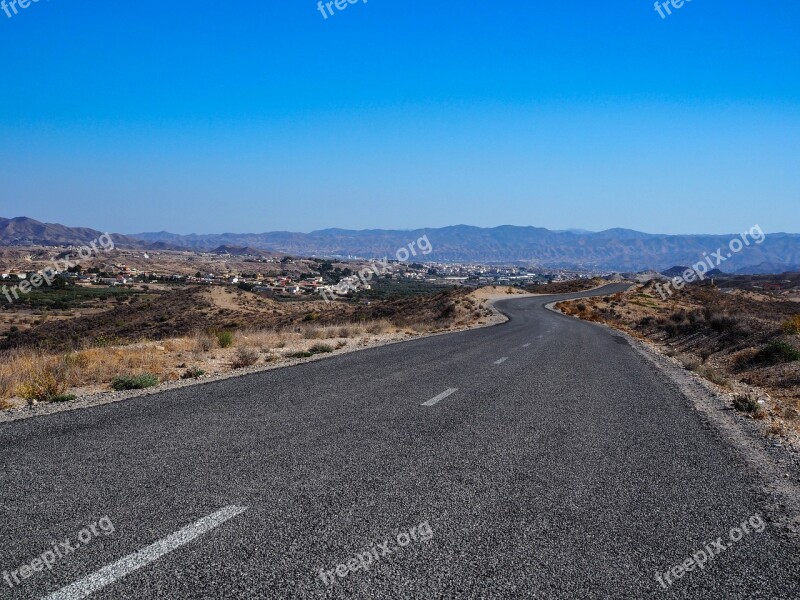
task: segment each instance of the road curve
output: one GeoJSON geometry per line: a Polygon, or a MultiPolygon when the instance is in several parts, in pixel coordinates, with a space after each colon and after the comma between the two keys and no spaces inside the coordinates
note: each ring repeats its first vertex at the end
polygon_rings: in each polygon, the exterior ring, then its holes
{"type": "MultiPolygon", "coordinates": [[[[395,344],[295,366],[91,408],[0,425],[2,522],[0,597],[5,598],[415,598],[743,598],[800,599],[797,542],[768,521],[754,473],[662,376],[610,330],[544,310],[545,303],[586,294],[506,300],[498,304],[511,320],[499,326],[395,344]]],[[[613,285],[589,293],[604,294],[622,289],[613,285]]]]}

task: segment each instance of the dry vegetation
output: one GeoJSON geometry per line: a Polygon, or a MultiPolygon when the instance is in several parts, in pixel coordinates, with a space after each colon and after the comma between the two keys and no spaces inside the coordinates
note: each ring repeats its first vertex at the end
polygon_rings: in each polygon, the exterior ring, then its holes
{"type": "Polygon", "coordinates": [[[723,291],[712,286],[690,286],[663,301],[651,282],[623,293],[560,303],[556,306],[566,313],[588,320],[602,322],[625,331],[635,337],[655,343],[664,352],[680,361],[684,367],[720,386],[729,393],[733,407],[754,417],[768,422],[768,431],[775,435],[800,434],[800,305],[795,298],[786,294],[748,291],[737,289],[723,291]]]}
{"type": "Polygon", "coordinates": [[[484,322],[492,313],[481,298],[464,290],[451,290],[433,295],[372,302],[368,304],[309,302],[280,303],[234,288],[186,288],[148,300],[114,305],[102,313],[75,317],[69,321],[45,322],[6,339],[0,358],[0,410],[37,402],[69,401],[73,394],[85,395],[111,389],[135,389],[161,382],[195,378],[240,369],[412,337],[419,334],[460,329],[484,322]]]}

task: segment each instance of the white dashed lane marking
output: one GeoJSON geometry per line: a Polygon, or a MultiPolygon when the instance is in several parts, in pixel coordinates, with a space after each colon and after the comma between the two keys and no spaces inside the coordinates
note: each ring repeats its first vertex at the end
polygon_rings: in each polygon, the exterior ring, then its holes
{"type": "Polygon", "coordinates": [[[77,600],[86,598],[95,592],[121,579],[135,571],[157,560],[163,556],[205,534],[247,510],[248,507],[228,506],[187,526],[163,539],[154,543],[107,566],[86,577],[47,596],[44,600],[77,600]]]}
{"type": "Polygon", "coordinates": [[[436,404],[440,401],[449,396],[458,390],[455,388],[450,388],[433,398],[423,403],[422,402],[422,406],[432,406],[436,404]]]}
{"type": "Polygon", "coordinates": [[[494,364],[499,365],[508,360],[508,357],[504,357],[494,362],[494,364]]]}

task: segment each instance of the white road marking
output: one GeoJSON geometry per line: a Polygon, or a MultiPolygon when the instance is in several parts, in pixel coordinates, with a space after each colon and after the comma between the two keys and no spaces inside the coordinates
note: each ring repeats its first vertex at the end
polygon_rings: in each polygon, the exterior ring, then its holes
{"type": "Polygon", "coordinates": [[[508,360],[508,357],[504,357],[494,362],[494,364],[499,365],[508,360]]]}
{"type": "Polygon", "coordinates": [[[522,346],[524,348],[530,347],[531,345],[531,343],[527,343],[522,346]]]}
{"type": "Polygon", "coordinates": [[[248,507],[228,506],[187,526],[165,538],[145,548],[127,556],[99,570],[94,573],[47,596],[44,600],[77,600],[85,598],[106,586],[155,561],[172,551],[192,541],[219,526],[230,519],[246,511],[248,507]]]}
{"type": "Polygon", "coordinates": [[[450,388],[433,398],[423,403],[422,402],[422,406],[432,406],[436,404],[440,401],[449,396],[457,391],[457,388],[450,388]]]}

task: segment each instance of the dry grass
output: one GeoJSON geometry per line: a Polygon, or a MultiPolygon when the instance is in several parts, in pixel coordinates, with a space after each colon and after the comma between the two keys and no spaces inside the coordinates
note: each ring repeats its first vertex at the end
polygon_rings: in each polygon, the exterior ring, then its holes
{"type": "Polygon", "coordinates": [[[205,332],[199,332],[195,335],[194,342],[194,351],[199,354],[208,352],[215,347],[215,342],[214,338],[205,332]]]}
{"type": "Polygon", "coordinates": [[[245,330],[237,338],[237,347],[258,347],[264,352],[268,352],[272,349],[285,347],[288,340],[299,336],[295,334],[280,332],[273,330],[245,330]]]}
{"type": "Polygon", "coordinates": [[[8,374],[4,372],[0,371],[0,403],[5,403],[7,399],[13,396],[15,385],[13,378],[8,374]]]}
{"type": "Polygon", "coordinates": [[[0,377],[3,381],[3,394],[7,397],[17,395],[29,401],[48,401],[64,394],[67,390],[71,365],[62,357],[47,355],[35,350],[25,350],[6,354],[3,361],[4,369],[0,377]]]}
{"type": "Polygon", "coordinates": [[[165,341],[162,345],[167,352],[176,353],[174,352],[192,351],[195,347],[195,340],[188,338],[176,338],[165,341]]]}
{"type": "Polygon", "coordinates": [[[60,396],[64,395],[68,388],[66,370],[63,365],[51,365],[45,363],[32,370],[27,372],[23,380],[17,387],[17,392],[21,397],[30,402],[35,401],[51,401],[60,396]]]}
{"type": "Polygon", "coordinates": [[[785,321],[782,325],[783,331],[788,334],[800,334],[800,313],[791,317],[785,321]]]}
{"type": "Polygon", "coordinates": [[[91,384],[101,384],[110,382],[116,377],[126,375],[139,375],[151,373],[162,379],[172,379],[167,361],[167,354],[147,347],[137,346],[129,347],[95,348],[83,350],[74,353],[74,360],[79,367],[71,371],[70,384],[77,386],[91,384]]]}
{"type": "Polygon", "coordinates": [[[360,345],[383,338],[404,338],[410,334],[445,330],[452,326],[471,324],[475,302],[470,300],[465,310],[441,302],[436,309],[417,316],[416,320],[406,315],[402,326],[384,318],[334,323],[323,323],[314,321],[296,322],[277,327],[230,330],[205,327],[187,336],[115,346],[107,340],[75,351],[48,354],[30,347],[18,348],[0,353],[0,410],[19,406],[19,399],[56,400],[74,388],[108,388],[115,380],[150,375],[162,382],[177,380],[204,372],[212,375],[257,364],[274,362],[296,355],[308,356],[337,351],[351,344],[360,345]]]}
{"type": "Polygon", "coordinates": [[[395,330],[395,327],[389,322],[385,320],[378,320],[370,323],[364,328],[366,332],[373,335],[380,334],[395,330]]]}

